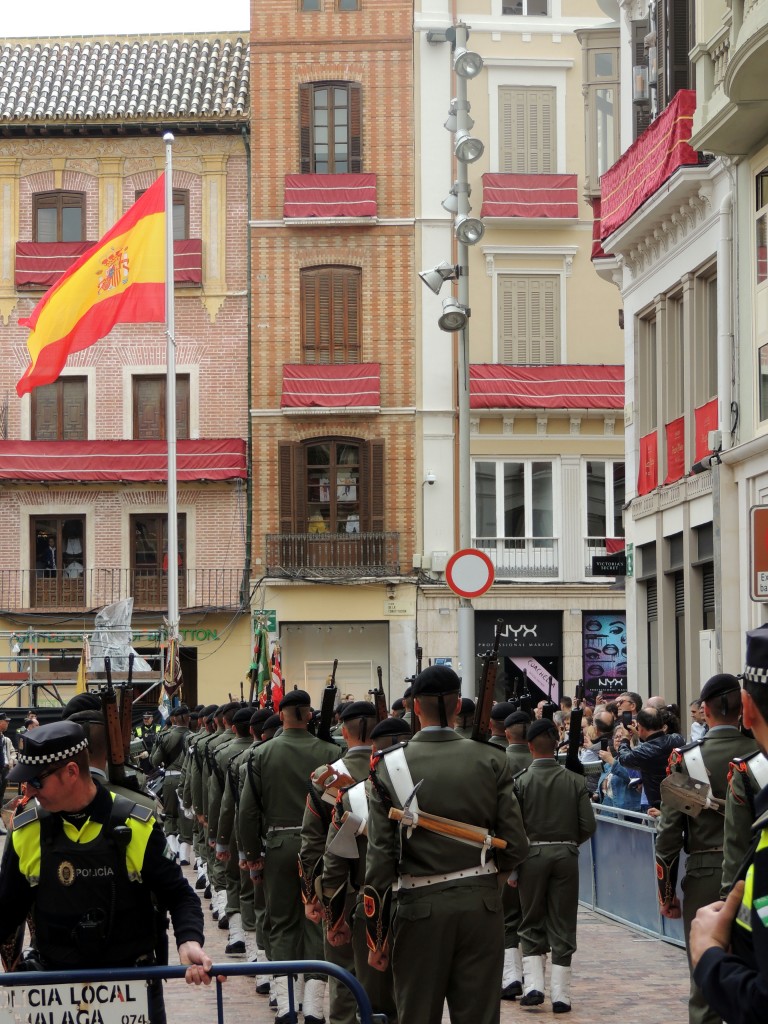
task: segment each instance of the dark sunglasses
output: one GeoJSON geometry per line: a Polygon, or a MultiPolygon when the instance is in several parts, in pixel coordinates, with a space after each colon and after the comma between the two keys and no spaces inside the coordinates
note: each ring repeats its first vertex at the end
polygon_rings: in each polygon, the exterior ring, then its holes
{"type": "Polygon", "coordinates": [[[59,764],[58,766],[31,778],[27,780],[27,785],[36,790],[41,790],[47,778],[55,774],[63,768],[66,764],[59,764]]]}

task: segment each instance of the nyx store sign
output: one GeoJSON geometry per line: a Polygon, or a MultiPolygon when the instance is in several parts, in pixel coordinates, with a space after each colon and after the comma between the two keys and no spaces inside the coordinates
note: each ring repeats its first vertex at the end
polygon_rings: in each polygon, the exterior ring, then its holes
{"type": "Polygon", "coordinates": [[[562,652],[562,613],[542,611],[533,612],[503,611],[484,611],[475,613],[475,635],[476,653],[478,657],[483,657],[493,646],[496,624],[501,619],[499,650],[500,654],[509,657],[520,655],[558,657],[562,652]]]}

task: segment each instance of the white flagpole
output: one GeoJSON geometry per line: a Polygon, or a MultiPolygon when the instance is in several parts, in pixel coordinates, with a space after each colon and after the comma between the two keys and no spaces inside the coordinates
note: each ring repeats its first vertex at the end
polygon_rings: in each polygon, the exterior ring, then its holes
{"type": "Polygon", "coordinates": [[[179,637],[178,583],[177,487],[176,402],[175,312],[174,303],[173,206],[172,147],[175,138],[170,132],[163,135],[166,148],[165,183],[165,243],[166,247],[165,258],[166,283],[165,287],[167,348],[166,363],[166,428],[168,465],[167,476],[168,511],[167,534],[168,600],[168,637],[179,637]]]}

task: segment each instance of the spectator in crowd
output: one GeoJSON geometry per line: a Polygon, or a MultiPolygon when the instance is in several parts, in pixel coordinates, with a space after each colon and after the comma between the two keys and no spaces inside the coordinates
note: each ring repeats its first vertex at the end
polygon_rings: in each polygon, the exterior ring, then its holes
{"type": "Polygon", "coordinates": [[[616,752],[621,740],[628,736],[627,731],[620,725],[613,730],[611,744],[599,752],[599,758],[604,764],[598,783],[596,797],[599,802],[605,806],[640,812],[641,807],[641,779],[638,771],[626,768],[616,759],[616,752]]]}
{"type": "Polygon", "coordinates": [[[655,708],[659,710],[667,706],[667,702],[665,698],[659,695],[650,696],[643,706],[648,707],[655,708]]]}
{"type": "Polygon", "coordinates": [[[696,742],[704,738],[707,732],[707,727],[705,715],[701,699],[696,699],[690,703],[690,716],[691,720],[690,737],[690,742],[696,742]]]}
{"type": "Polygon", "coordinates": [[[548,704],[548,700],[540,700],[536,705],[534,712],[536,719],[542,719],[542,714],[543,708],[548,704]]]}
{"type": "Polygon", "coordinates": [[[559,703],[561,711],[570,713],[572,709],[573,704],[572,699],[568,696],[562,696],[559,703]]]}
{"type": "Polygon", "coordinates": [[[637,713],[637,717],[629,729],[630,734],[636,736],[640,741],[633,749],[626,735],[620,742],[618,752],[618,760],[623,767],[637,769],[641,775],[645,797],[650,813],[658,815],[661,801],[660,786],[665,776],[669,757],[674,749],[684,744],[684,738],[677,732],[664,732],[665,715],[656,708],[642,708],[637,713]]]}
{"type": "MultiPolygon", "coordinates": [[[[16,762],[16,751],[12,742],[6,734],[10,721],[5,712],[0,712],[0,808],[3,804],[8,774],[16,762]]],[[[5,827],[0,822],[0,834],[5,834],[5,827]]]]}
{"type": "Polygon", "coordinates": [[[642,697],[637,693],[630,691],[625,691],[618,695],[615,702],[619,713],[630,711],[635,719],[643,704],[642,697]]]}

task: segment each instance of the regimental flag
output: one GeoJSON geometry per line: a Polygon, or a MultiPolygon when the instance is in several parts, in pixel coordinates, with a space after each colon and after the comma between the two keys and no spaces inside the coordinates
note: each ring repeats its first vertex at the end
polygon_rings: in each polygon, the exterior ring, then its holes
{"type": "Polygon", "coordinates": [[[266,628],[262,625],[259,629],[257,635],[258,646],[257,663],[257,693],[258,703],[262,706],[266,705],[268,689],[267,685],[271,680],[271,674],[269,660],[269,636],[266,628]]]}
{"type": "Polygon", "coordinates": [[[164,691],[170,705],[170,700],[181,688],[183,684],[183,676],[180,663],[179,650],[179,642],[177,637],[169,637],[167,648],[163,684],[164,691]]]}
{"type": "Polygon", "coordinates": [[[84,634],[82,651],[77,673],[76,686],[76,693],[83,693],[87,692],[87,672],[91,666],[91,658],[89,640],[84,634]]]}
{"type": "Polygon", "coordinates": [[[107,335],[117,323],[165,323],[165,224],[164,177],[163,173],[97,244],[81,256],[49,291],[41,298],[30,317],[18,321],[32,331],[27,340],[31,363],[15,387],[20,397],[36,387],[54,382],[59,376],[70,354],[88,347],[107,335]]]}
{"type": "Polygon", "coordinates": [[[283,680],[281,668],[280,649],[279,644],[275,644],[272,654],[271,661],[271,696],[273,707],[278,708],[284,694],[283,680]]]}

